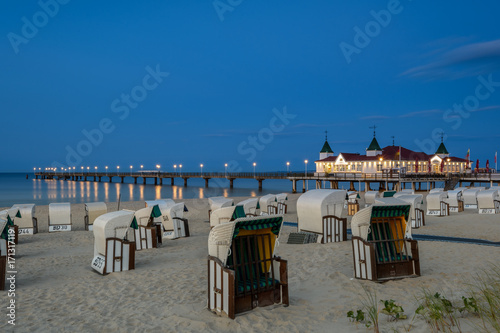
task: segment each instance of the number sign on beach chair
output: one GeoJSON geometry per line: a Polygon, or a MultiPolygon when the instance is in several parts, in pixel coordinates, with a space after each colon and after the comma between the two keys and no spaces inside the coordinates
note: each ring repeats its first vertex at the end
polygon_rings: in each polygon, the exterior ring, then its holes
{"type": "Polygon", "coordinates": [[[38,232],[38,226],[37,219],[34,217],[35,213],[35,204],[16,204],[11,207],[14,208],[18,208],[20,212],[21,217],[17,217],[14,224],[18,226],[18,235],[24,235],[30,234],[32,235],[38,232]]]}
{"type": "Polygon", "coordinates": [[[446,201],[448,196],[446,191],[436,191],[428,194],[426,198],[427,206],[427,215],[434,216],[449,216],[450,208],[449,210],[449,205],[446,201]]]}
{"type": "Polygon", "coordinates": [[[231,222],[220,224],[211,229],[208,242],[209,253],[208,260],[208,307],[214,313],[234,319],[236,314],[247,311],[259,306],[266,306],[274,304],[289,305],[288,289],[287,262],[274,255],[275,248],[280,232],[283,220],[282,216],[263,216],[237,219],[231,222]]]}
{"type": "Polygon", "coordinates": [[[352,243],[354,262],[354,274],[355,278],[382,282],[380,281],[410,277],[420,276],[420,267],[417,241],[411,239],[411,225],[407,223],[411,205],[381,205],[375,204],[360,211],[352,218],[351,224],[352,232],[352,243]]]}
{"type": "Polygon", "coordinates": [[[95,202],[93,203],[86,203],[85,206],[85,211],[86,215],[84,216],[85,230],[90,231],[92,231],[94,221],[99,216],[107,213],[107,207],[105,203],[103,202],[95,202]]]}
{"type": "Polygon", "coordinates": [[[49,232],[71,231],[72,224],[70,203],[50,203],[49,206],[49,232]]]}
{"type": "Polygon", "coordinates": [[[308,232],[318,234],[317,241],[321,243],[325,243],[343,241],[347,240],[347,219],[342,217],[344,206],[344,202],[346,195],[346,190],[316,189],[318,190],[311,190],[301,195],[297,201],[298,231],[308,232]]]}
{"type": "Polygon", "coordinates": [[[101,274],[109,274],[107,273],[131,270],[135,268],[135,242],[127,239],[130,229],[138,228],[134,215],[134,211],[120,210],[122,211],[112,212],[99,216],[94,222],[93,228],[94,240],[94,257],[90,266],[101,274]]]}

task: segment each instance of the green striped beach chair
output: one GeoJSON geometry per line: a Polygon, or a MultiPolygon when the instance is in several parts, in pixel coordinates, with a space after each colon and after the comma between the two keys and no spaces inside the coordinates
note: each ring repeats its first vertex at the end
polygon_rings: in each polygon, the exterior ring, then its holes
{"type": "Polygon", "coordinates": [[[351,222],[353,255],[354,259],[354,274],[356,278],[382,282],[388,280],[420,276],[420,269],[418,247],[417,241],[411,239],[411,222],[408,221],[411,205],[385,205],[375,204],[356,213],[351,222]]]}
{"type": "Polygon", "coordinates": [[[254,308],[276,304],[289,305],[287,270],[287,261],[275,256],[274,252],[281,229],[283,217],[279,215],[266,215],[264,216],[239,218],[231,222],[220,224],[211,229],[208,244],[209,249],[208,264],[208,307],[214,313],[234,319],[236,314],[248,311],[254,308]]]}

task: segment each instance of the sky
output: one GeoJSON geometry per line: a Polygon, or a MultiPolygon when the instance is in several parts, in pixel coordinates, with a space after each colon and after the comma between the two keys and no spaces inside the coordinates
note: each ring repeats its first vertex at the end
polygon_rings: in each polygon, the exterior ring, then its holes
{"type": "Polygon", "coordinates": [[[0,6],[0,101],[2,128],[0,172],[27,172],[35,168],[76,166],[137,168],[154,169],[158,163],[163,171],[173,171],[173,165],[183,164],[183,171],[211,171],[223,171],[227,162],[231,171],[255,171],[284,171],[289,161],[291,170],[304,170],[306,158],[311,170],[328,133],[328,140],[334,152],[364,153],[372,138],[375,124],[378,143],[383,147],[394,143],[416,151],[434,153],[442,137],[451,155],[464,158],[469,148],[472,160],[493,162],[495,151],[500,149],[500,37],[498,26],[499,1],[377,1],[243,1],[239,0],[157,1],[93,1],[43,0],[38,1],[4,1],[0,6]]]}

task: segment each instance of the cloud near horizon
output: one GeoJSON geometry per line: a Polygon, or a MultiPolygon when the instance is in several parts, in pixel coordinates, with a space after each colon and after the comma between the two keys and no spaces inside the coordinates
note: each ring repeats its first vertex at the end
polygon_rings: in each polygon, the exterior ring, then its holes
{"type": "Polygon", "coordinates": [[[432,80],[443,79],[456,79],[470,76],[474,76],[493,72],[500,69],[500,39],[490,41],[475,43],[460,46],[448,51],[443,49],[437,52],[434,60],[424,65],[414,67],[407,70],[400,75],[415,78],[423,78],[432,80]]]}

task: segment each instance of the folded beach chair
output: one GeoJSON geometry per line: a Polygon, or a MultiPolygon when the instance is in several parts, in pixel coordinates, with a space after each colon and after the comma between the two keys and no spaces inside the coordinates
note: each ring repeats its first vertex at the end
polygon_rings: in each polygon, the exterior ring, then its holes
{"type": "Polygon", "coordinates": [[[35,213],[35,204],[16,204],[11,207],[14,208],[18,208],[21,216],[16,218],[15,223],[18,227],[18,235],[34,234],[38,232],[38,226],[37,219],[34,217],[35,213]]]}
{"type": "Polygon", "coordinates": [[[6,277],[7,259],[8,232],[7,221],[6,219],[0,218],[0,290],[5,290],[6,277]]]}
{"type": "Polygon", "coordinates": [[[367,208],[361,210],[353,216],[351,222],[353,255],[354,259],[354,274],[355,278],[381,282],[388,280],[420,276],[420,267],[417,241],[411,239],[411,225],[407,223],[411,205],[385,205],[375,204],[367,208]]]}
{"type": "Polygon", "coordinates": [[[259,215],[258,210],[260,209],[259,200],[258,198],[250,198],[245,200],[244,200],[236,204],[236,206],[242,206],[244,210],[246,216],[255,216],[259,215]]]}
{"type": "Polygon", "coordinates": [[[377,191],[367,191],[365,194],[365,207],[367,207],[373,204],[374,203],[376,198],[380,198],[381,196],[381,192],[377,191]]]}
{"type": "Polygon", "coordinates": [[[99,216],[107,213],[107,207],[105,203],[103,202],[95,202],[93,203],[86,203],[85,206],[85,211],[86,215],[84,216],[85,230],[90,231],[92,231],[94,221],[99,216]]]}
{"type": "Polygon", "coordinates": [[[449,205],[446,201],[448,197],[447,192],[442,191],[440,192],[429,193],[426,198],[427,208],[427,215],[436,216],[449,216],[449,205]]]}
{"type": "Polygon", "coordinates": [[[306,192],[298,198],[297,203],[298,232],[308,232],[318,234],[317,243],[325,243],[343,241],[347,240],[347,218],[342,218],[346,194],[346,190],[318,189],[306,192]]]}
{"type": "Polygon", "coordinates": [[[105,274],[115,272],[131,270],[135,268],[135,250],[136,246],[134,241],[129,241],[128,238],[130,228],[137,228],[137,223],[134,216],[134,211],[121,210],[116,212],[107,213],[96,218],[93,225],[94,243],[94,257],[90,266],[100,273],[105,274]]]}
{"type": "Polygon", "coordinates": [[[184,216],[185,208],[185,203],[178,203],[168,207],[165,211],[162,211],[163,221],[162,220],[163,230],[163,238],[176,239],[182,237],[190,237],[188,221],[184,216]]]}
{"type": "Polygon", "coordinates": [[[234,200],[230,198],[220,196],[218,197],[214,197],[208,198],[209,205],[210,207],[208,212],[209,218],[210,221],[211,212],[217,209],[227,207],[234,206],[234,200]]]}
{"type": "Polygon", "coordinates": [[[49,215],[48,220],[49,228],[49,232],[70,231],[72,226],[71,208],[70,203],[50,203],[49,206],[49,215]]]}
{"type": "Polygon", "coordinates": [[[21,214],[19,208],[12,208],[0,211],[0,219],[6,220],[7,224],[5,228],[5,233],[6,231],[7,235],[11,235],[10,240],[14,242],[14,244],[18,244],[18,227],[15,223],[14,221],[21,217],[21,214]]]}
{"type": "Polygon", "coordinates": [[[161,212],[157,204],[156,206],[152,206],[140,209],[134,212],[134,218],[139,228],[133,230],[133,232],[131,228],[129,231],[128,239],[135,241],[136,249],[138,251],[144,249],[157,248],[159,245],[158,239],[158,235],[161,234],[161,228],[154,223],[154,218],[161,216],[161,212]]]}
{"type": "Polygon", "coordinates": [[[258,306],[266,306],[276,304],[289,305],[287,261],[274,255],[283,220],[283,216],[273,215],[237,219],[231,222],[220,224],[211,229],[208,241],[208,307],[214,313],[234,319],[236,314],[250,310],[258,306]]]}
{"type": "Polygon", "coordinates": [[[464,209],[476,209],[478,208],[477,201],[477,194],[486,189],[483,187],[474,187],[467,189],[463,190],[464,209]]]}
{"type": "Polygon", "coordinates": [[[463,191],[458,189],[453,190],[447,191],[448,193],[448,198],[444,201],[448,203],[450,211],[456,213],[463,212],[464,210],[463,191]]]}
{"type": "Polygon", "coordinates": [[[495,189],[489,189],[479,192],[477,195],[477,199],[479,214],[496,214],[500,213],[500,200],[499,191],[495,189]]]}

